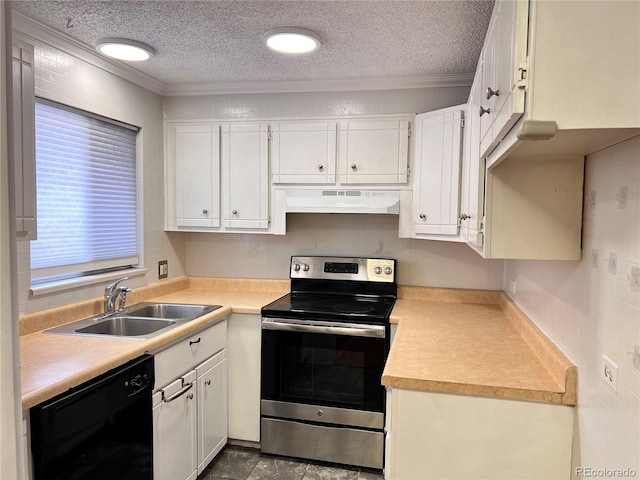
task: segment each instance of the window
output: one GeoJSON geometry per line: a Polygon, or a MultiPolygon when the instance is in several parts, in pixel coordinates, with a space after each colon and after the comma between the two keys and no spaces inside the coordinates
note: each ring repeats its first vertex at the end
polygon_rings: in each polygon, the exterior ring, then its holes
{"type": "Polygon", "coordinates": [[[32,284],[44,283],[56,279],[82,276],[107,270],[127,268],[138,264],[136,176],[136,144],[137,128],[47,101],[38,100],[36,104],[36,171],[37,205],[37,240],[31,242],[32,284]]]}

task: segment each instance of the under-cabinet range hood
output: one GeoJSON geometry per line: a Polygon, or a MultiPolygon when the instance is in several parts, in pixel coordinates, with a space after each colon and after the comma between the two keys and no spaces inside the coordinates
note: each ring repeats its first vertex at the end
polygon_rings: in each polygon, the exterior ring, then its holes
{"type": "Polygon", "coordinates": [[[286,220],[287,214],[299,213],[342,214],[386,214],[399,217],[399,231],[404,232],[403,236],[407,236],[410,231],[410,209],[412,201],[411,190],[387,190],[381,189],[335,188],[310,187],[308,188],[275,188],[273,194],[274,201],[272,223],[272,233],[278,235],[286,234],[286,220]]]}
{"type": "Polygon", "coordinates": [[[286,191],[285,209],[287,213],[353,213],[366,214],[370,213],[379,214],[400,214],[400,191],[370,190],[356,190],[326,189],[318,190],[294,189],[286,191]]]}

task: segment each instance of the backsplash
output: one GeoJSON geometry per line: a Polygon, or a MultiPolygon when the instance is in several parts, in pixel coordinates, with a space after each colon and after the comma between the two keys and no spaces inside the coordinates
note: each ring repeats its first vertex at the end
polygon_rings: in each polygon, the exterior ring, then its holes
{"type": "Polygon", "coordinates": [[[288,278],[290,257],[294,255],[319,255],[389,257],[397,259],[397,284],[436,287],[486,289],[501,289],[504,262],[500,260],[484,260],[465,244],[398,238],[398,215],[314,214],[288,214],[286,236],[227,234],[188,234],[187,245],[187,271],[190,276],[244,277],[249,278],[288,278]]]}
{"type": "Polygon", "coordinates": [[[640,268],[640,136],[587,157],[583,227],[583,259],[579,262],[506,261],[504,289],[539,327],[578,367],[578,403],[574,443],[573,478],[580,478],[576,469],[588,467],[602,469],[635,468],[635,477],[640,475],[640,370],[634,368],[631,352],[636,344],[640,345],[640,287],[633,285],[630,276],[632,267],[640,268]],[[603,353],[619,366],[618,392],[613,392],[601,379],[603,353]],[[509,291],[515,280],[515,294],[509,291]],[[626,204],[622,196],[626,186],[626,204]]]}

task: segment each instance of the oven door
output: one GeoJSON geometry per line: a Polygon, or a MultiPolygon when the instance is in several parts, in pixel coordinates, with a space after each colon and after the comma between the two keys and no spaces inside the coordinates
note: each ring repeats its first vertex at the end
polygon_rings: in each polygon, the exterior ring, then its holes
{"type": "Polygon", "coordinates": [[[267,401],[330,407],[384,413],[385,388],[380,384],[387,353],[385,325],[367,325],[285,319],[263,318],[262,327],[261,398],[267,401]]]}

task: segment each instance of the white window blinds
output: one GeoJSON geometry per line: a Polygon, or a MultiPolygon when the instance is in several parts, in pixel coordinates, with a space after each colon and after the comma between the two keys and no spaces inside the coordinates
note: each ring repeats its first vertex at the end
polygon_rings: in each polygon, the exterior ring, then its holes
{"type": "Polygon", "coordinates": [[[136,265],[138,261],[136,179],[136,140],[137,130],[76,111],[40,102],[36,106],[37,241],[31,242],[31,257],[32,279],[36,284],[38,278],[58,276],[80,275],[86,272],[136,265]]]}

